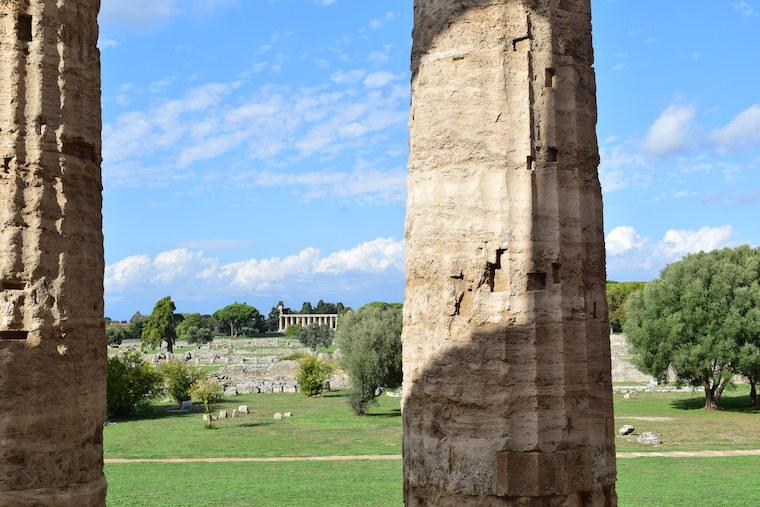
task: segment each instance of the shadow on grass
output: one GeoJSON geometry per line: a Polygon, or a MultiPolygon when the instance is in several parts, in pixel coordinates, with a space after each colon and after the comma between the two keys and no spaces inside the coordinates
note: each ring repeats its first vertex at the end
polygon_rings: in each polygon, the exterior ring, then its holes
{"type": "MultiPolygon", "coordinates": [[[[760,407],[756,407],[752,406],[749,396],[724,396],[721,399],[719,411],[741,413],[760,413],[760,407]]],[[[704,409],[705,401],[705,397],[701,396],[692,398],[675,400],[671,401],[670,405],[674,408],[682,410],[691,410],[704,409]]]]}
{"type": "Polygon", "coordinates": [[[253,422],[251,423],[245,423],[236,425],[237,427],[242,428],[256,428],[260,427],[269,426],[273,424],[274,423],[268,422],[253,422]]]}
{"type": "Polygon", "coordinates": [[[387,411],[379,413],[368,413],[364,415],[367,417],[375,417],[392,418],[396,418],[401,417],[401,409],[392,409],[391,411],[387,411]]]}

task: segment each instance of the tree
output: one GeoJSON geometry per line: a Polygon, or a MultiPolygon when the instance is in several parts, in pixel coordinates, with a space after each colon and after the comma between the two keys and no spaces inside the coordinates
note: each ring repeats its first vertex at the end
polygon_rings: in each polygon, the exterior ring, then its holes
{"type": "Polygon", "coordinates": [[[303,314],[313,314],[315,313],[311,303],[309,302],[304,302],[301,309],[300,313],[303,314]]]}
{"type": "Polygon", "coordinates": [[[258,310],[252,306],[246,304],[234,303],[223,308],[214,313],[214,317],[221,323],[230,329],[230,336],[234,337],[238,336],[240,330],[243,326],[255,328],[259,330],[263,329],[263,324],[264,320],[258,310]]]}
{"type": "Polygon", "coordinates": [[[206,428],[213,428],[213,418],[211,414],[213,409],[213,405],[221,401],[224,393],[223,388],[218,379],[214,378],[205,377],[194,383],[191,389],[192,397],[202,402],[204,406],[204,412],[206,415],[206,428]]]}
{"type": "Polygon", "coordinates": [[[298,333],[298,339],[303,345],[315,351],[320,347],[330,347],[333,342],[335,332],[330,325],[309,325],[311,326],[301,327],[298,333]]]}
{"type": "Polygon", "coordinates": [[[163,392],[163,384],[161,375],[155,368],[144,362],[139,352],[132,351],[125,354],[114,356],[108,359],[107,368],[107,412],[110,417],[125,417],[132,416],[146,405],[151,400],[163,392]]]}
{"type": "Polygon", "coordinates": [[[123,341],[131,338],[130,331],[128,327],[112,325],[106,326],[106,333],[108,340],[108,345],[120,345],[123,341]]]}
{"type": "Polygon", "coordinates": [[[186,341],[191,344],[202,344],[207,343],[213,340],[213,332],[216,326],[216,323],[213,317],[208,315],[202,315],[198,313],[184,314],[184,320],[178,324],[176,330],[178,338],[186,341]]]}
{"type": "Polygon", "coordinates": [[[190,392],[191,388],[196,382],[205,377],[205,373],[200,369],[192,366],[183,361],[176,360],[172,360],[162,365],[160,369],[163,376],[167,392],[172,399],[176,402],[178,406],[181,406],[183,401],[191,399],[190,392]]]}
{"type": "Polygon", "coordinates": [[[129,322],[129,326],[131,337],[134,339],[141,339],[144,324],[146,317],[138,311],[132,317],[129,322]]]}
{"type": "Polygon", "coordinates": [[[739,359],[739,346],[754,330],[749,329],[753,299],[744,295],[750,288],[758,283],[758,250],[743,247],[690,255],[665,268],[658,279],[631,295],[625,307],[627,318],[623,328],[641,370],[661,379],[667,375],[668,367],[673,367],[678,381],[705,388],[705,409],[718,408],[723,391],[734,375],[739,359]]]}
{"type": "Polygon", "coordinates": [[[300,390],[307,396],[311,397],[321,394],[324,385],[334,369],[315,355],[309,355],[299,361],[299,367],[296,377],[300,390]]]}
{"type": "Polygon", "coordinates": [[[162,341],[166,341],[168,353],[172,353],[174,344],[176,341],[176,324],[175,315],[176,307],[170,296],[159,300],[154,307],[152,314],[145,320],[142,332],[142,341],[149,346],[156,348],[161,346],[162,341]]]}
{"type": "Polygon", "coordinates": [[[643,282],[607,282],[606,294],[609,311],[609,318],[611,327],[614,333],[621,333],[626,319],[625,308],[625,303],[629,296],[636,291],[642,288],[646,284],[643,282]]]}
{"type": "Polygon", "coordinates": [[[384,388],[396,388],[401,385],[402,377],[401,354],[402,308],[399,304],[374,303],[364,306],[357,311],[344,314],[340,319],[335,338],[335,342],[340,353],[340,363],[349,376],[351,383],[350,403],[357,415],[364,415],[370,403],[374,402],[384,388]]]}

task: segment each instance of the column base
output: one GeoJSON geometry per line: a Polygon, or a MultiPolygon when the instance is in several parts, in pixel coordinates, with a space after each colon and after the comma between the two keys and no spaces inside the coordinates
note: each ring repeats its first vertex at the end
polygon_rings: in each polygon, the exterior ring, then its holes
{"type": "Polygon", "coordinates": [[[56,489],[49,488],[20,491],[0,491],[0,507],[104,507],[107,488],[105,477],[101,476],[98,480],[85,484],[74,485],[68,488],[56,489]]]}

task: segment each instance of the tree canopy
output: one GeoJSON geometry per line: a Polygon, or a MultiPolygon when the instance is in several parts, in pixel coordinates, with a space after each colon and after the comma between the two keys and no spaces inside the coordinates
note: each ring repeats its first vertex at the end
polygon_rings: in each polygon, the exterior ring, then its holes
{"type": "Polygon", "coordinates": [[[214,313],[214,318],[230,329],[230,336],[237,337],[243,327],[251,327],[260,331],[264,329],[264,319],[256,308],[244,303],[234,303],[223,308],[214,313]]]}
{"type": "Polygon", "coordinates": [[[638,366],[644,371],[663,380],[671,366],[679,382],[705,388],[705,408],[718,408],[723,390],[735,373],[752,373],[760,364],[754,347],[760,347],[760,249],[740,247],[690,255],[664,269],[659,278],[630,296],[625,307],[627,319],[624,325],[625,334],[633,349],[638,366]]]}
{"type": "Polygon", "coordinates": [[[609,311],[609,319],[612,330],[616,333],[622,332],[626,319],[625,304],[630,295],[644,287],[645,282],[608,282],[606,288],[606,295],[609,311]]]}

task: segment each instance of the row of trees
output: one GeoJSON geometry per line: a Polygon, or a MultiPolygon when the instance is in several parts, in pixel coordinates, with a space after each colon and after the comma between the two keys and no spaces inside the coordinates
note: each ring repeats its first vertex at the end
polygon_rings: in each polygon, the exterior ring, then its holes
{"type": "MultiPolygon", "coordinates": [[[[189,343],[200,344],[210,342],[215,335],[227,334],[234,337],[242,335],[247,336],[277,332],[279,328],[279,307],[283,307],[285,313],[293,313],[290,308],[285,308],[282,301],[273,307],[266,318],[254,307],[245,303],[235,303],[218,310],[212,315],[203,315],[199,313],[182,314],[176,313],[176,305],[169,296],[158,300],[150,316],[146,316],[138,312],[127,323],[115,323],[107,319],[107,332],[109,344],[116,345],[130,339],[139,339],[152,348],[157,348],[166,343],[168,352],[172,352],[177,339],[185,340],[189,343]]],[[[328,303],[320,300],[314,308],[309,301],[303,304],[301,313],[314,314],[342,314],[351,309],[340,303],[328,303]]]]}
{"type": "Polygon", "coordinates": [[[760,406],[756,387],[760,379],[760,249],[745,247],[691,255],[665,268],[658,279],[631,294],[624,306],[625,314],[623,329],[635,355],[635,360],[639,368],[661,380],[666,379],[671,367],[679,382],[705,388],[705,408],[714,409],[719,407],[722,394],[735,375],[742,375],[750,382],[752,404],[760,406]]]}

